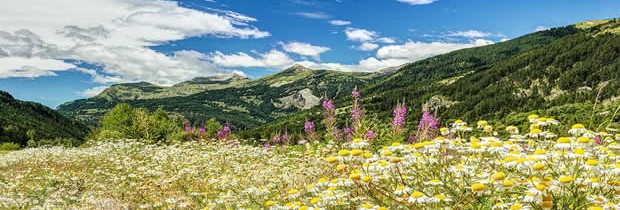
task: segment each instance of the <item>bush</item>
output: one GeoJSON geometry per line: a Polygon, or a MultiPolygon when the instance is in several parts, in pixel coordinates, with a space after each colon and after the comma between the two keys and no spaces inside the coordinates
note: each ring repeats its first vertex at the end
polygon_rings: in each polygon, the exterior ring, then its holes
{"type": "Polygon", "coordinates": [[[11,142],[7,142],[0,144],[0,150],[10,151],[14,150],[18,150],[22,148],[21,147],[19,144],[11,142]]]}
{"type": "Polygon", "coordinates": [[[178,131],[173,133],[172,133],[167,136],[167,140],[171,142],[184,142],[192,140],[192,134],[184,131],[178,131]]]}

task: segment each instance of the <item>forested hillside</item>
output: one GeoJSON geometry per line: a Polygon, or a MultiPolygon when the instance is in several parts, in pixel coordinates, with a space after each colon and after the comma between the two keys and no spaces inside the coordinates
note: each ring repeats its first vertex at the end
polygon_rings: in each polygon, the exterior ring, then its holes
{"type": "Polygon", "coordinates": [[[14,99],[8,92],[0,91],[0,143],[11,142],[26,146],[29,144],[34,144],[38,145],[45,144],[52,144],[75,145],[79,144],[87,134],[88,130],[85,126],[78,122],[62,115],[56,111],[38,103],[21,101],[14,99]]]}

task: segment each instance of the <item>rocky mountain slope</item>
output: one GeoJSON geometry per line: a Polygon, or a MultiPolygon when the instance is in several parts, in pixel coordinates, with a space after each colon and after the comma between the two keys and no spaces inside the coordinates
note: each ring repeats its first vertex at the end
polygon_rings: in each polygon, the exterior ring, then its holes
{"type": "Polygon", "coordinates": [[[354,86],[362,86],[373,78],[379,77],[385,74],[365,73],[351,73],[309,69],[302,66],[297,65],[271,75],[256,80],[252,80],[238,75],[198,78],[169,87],[162,87],[147,83],[135,83],[114,85],[95,97],[69,102],[59,106],[58,110],[64,114],[75,118],[91,126],[96,125],[102,115],[119,102],[125,102],[135,107],[145,107],[149,109],[163,108],[167,111],[181,114],[193,122],[205,122],[207,118],[214,117],[222,121],[228,120],[239,129],[252,128],[264,123],[270,122],[301,110],[309,109],[318,105],[322,96],[337,97],[347,95],[354,86]]]}

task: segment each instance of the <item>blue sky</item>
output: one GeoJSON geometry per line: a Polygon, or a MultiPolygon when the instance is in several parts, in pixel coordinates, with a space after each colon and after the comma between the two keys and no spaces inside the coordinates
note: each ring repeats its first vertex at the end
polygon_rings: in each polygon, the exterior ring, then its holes
{"type": "Polygon", "coordinates": [[[374,71],[458,49],[495,43],[547,28],[566,25],[587,20],[620,17],[620,0],[557,0],[545,1],[523,0],[518,2],[483,0],[475,1],[453,0],[254,0],[250,1],[214,0],[159,1],[139,0],[95,0],[89,1],[61,0],[42,3],[35,0],[8,0],[0,10],[0,89],[7,91],[19,99],[39,102],[52,107],[68,101],[94,95],[114,83],[145,81],[160,85],[171,85],[198,76],[237,73],[257,78],[298,63],[313,68],[347,71],[374,71]]]}

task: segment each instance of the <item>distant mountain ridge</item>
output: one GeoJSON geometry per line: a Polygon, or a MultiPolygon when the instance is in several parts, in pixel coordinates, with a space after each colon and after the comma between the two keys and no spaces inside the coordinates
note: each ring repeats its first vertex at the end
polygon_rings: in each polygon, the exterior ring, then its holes
{"type": "Polygon", "coordinates": [[[126,102],[133,106],[154,109],[161,107],[170,112],[181,114],[193,122],[203,122],[209,117],[214,117],[222,121],[228,120],[234,125],[242,129],[251,128],[277,119],[300,110],[308,109],[318,105],[322,96],[336,97],[343,95],[347,95],[354,86],[362,86],[372,79],[386,75],[375,73],[352,73],[310,69],[300,65],[296,65],[269,76],[253,80],[237,74],[211,77],[200,77],[168,87],[163,87],[144,82],[113,85],[95,97],[68,102],[59,106],[58,110],[64,114],[72,117],[92,126],[96,125],[102,115],[116,104],[120,102],[126,102]]]}

